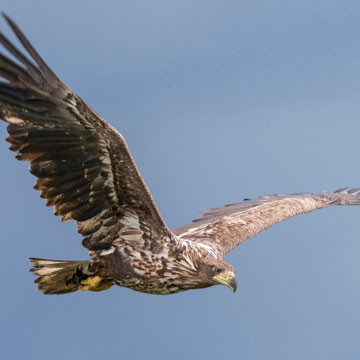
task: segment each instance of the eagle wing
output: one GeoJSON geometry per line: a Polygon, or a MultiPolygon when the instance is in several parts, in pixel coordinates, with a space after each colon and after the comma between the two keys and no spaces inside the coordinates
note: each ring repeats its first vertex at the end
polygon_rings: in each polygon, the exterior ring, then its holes
{"type": "Polygon", "coordinates": [[[172,230],[174,233],[181,238],[190,240],[209,248],[215,253],[217,257],[221,258],[235,247],[251,237],[273,225],[293,216],[319,209],[335,205],[360,205],[360,188],[344,188],[331,193],[326,192],[315,194],[298,194],[286,195],[282,194],[269,196],[263,196],[252,199],[245,199],[242,203],[227,205],[220,208],[216,208],[204,213],[202,218],[194,220],[192,224],[172,230]]]}
{"type": "Polygon", "coordinates": [[[172,238],[172,234],[167,228],[158,211],[149,191],[138,171],[122,135],[92,110],[85,102],[62,83],[41,58],[14,22],[3,14],[7,22],[31,58],[27,57],[14,46],[4,35],[0,33],[0,42],[17,61],[17,63],[0,52],[0,76],[6,81],[0,81],[0,118],[9,124],[7,128],[11,150],[17,153],[16,159],[30,161],[30,172],[37,177],[34,188],[40,191],[41,197],[47,199],[46,205],[54,207],[54,214],[61,216],[63,221],[74,219],[78,226],[78,231],[84,236],[83,245],[90,250],[107,249],[113,245],[120,246],[123,241],[129,241],[140,248],[149,249],[156,253],[162,250],[163,242],[172,238]]]}

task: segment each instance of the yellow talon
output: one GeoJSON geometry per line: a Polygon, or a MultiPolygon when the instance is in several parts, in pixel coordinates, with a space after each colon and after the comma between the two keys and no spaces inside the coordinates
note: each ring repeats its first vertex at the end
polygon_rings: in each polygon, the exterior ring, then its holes
{"type": "Polygon", "coordinates": [[[79,286],[79,289],[83,291],[99,291],[106,290],[115,284],[114,283],[113,281],[104,279],[97,275],[95,276],[89,277],[85,280],[82,280],[79,286]]]}

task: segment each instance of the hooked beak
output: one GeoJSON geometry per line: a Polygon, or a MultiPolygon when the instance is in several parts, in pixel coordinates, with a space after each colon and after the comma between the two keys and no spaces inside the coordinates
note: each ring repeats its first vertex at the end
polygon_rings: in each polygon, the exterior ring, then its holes
{"type": "Polygon", "coordinates": [[[228,287],[235,293],[235,292],[237,288],[237,283],[236,276],[233,274],[221,274],[217,276],[214,276],[214,280],[218,282],[220,284],[224,285],[228,287]]]}

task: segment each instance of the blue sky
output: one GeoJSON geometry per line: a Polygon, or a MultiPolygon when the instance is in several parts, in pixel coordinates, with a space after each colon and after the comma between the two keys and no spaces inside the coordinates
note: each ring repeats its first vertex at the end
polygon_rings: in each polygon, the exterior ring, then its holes
{"type": "MultiPolygon", "coordinates": [[[[1,6],[20,26],[57,75],[125,136],[139,168],[152,193],[167,224],[172,228],[188,223],[202,211],[253,196],[267,194],[334,190],[343,186],[360,186],[359,147],[360,121],[360,2],[347,0],[255,1],[64,1],[59,2],[3,0],[1,6]]],[[[233,251],[226,258],[237,271],[238,289],[234,296],[226,287],[216,287],[169,296],[150,296],[117,287],[102,293],[79,292],[65,296],[45,296],[35,290],[27,258],[86,259],[87,255],[73,224],[60,222],[32,188],[34,178],[28,174],[27,165],[15,161],[3,139],[0,143],[1,178],[0,333],[2,356],[13,359],[91,359],[120,357],[126,359],[202,359],[358,359],[360,354],[360,208],[337,207],[293,218],[258,235],[233,251]]],[[[0,29],[13,39],[3,20],[0,29]]],[[[6,137],[5,124],[0,124],[1,139],[6,137]]]]}

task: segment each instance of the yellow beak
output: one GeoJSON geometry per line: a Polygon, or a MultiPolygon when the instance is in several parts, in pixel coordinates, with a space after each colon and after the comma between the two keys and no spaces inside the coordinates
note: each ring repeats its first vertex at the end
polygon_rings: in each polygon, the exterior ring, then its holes
{"type": "Polygon", "coordinates": [[[236,278],[234,274],[220,274],[218,275],[213,277],[213,279],[219,283],[228,287],[235,293],[235,292],[237,288],[237,282],[236,278]]]}

